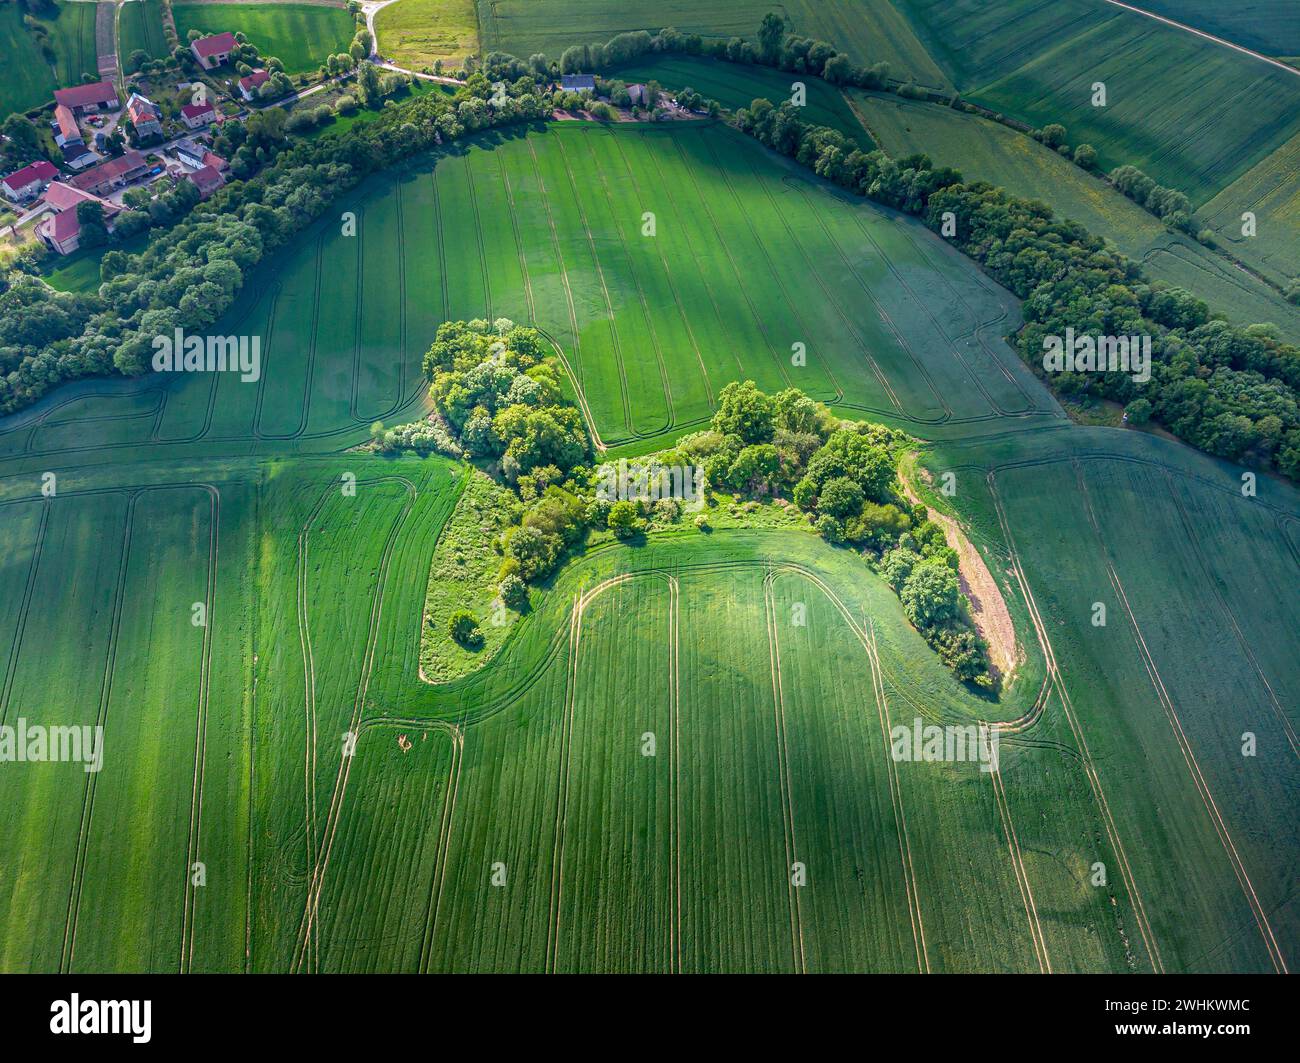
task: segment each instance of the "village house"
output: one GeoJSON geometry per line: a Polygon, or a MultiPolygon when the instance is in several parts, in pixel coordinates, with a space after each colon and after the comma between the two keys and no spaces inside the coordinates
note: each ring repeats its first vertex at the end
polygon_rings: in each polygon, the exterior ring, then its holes
{"type": "Polygon", "coordinates": [[[239,45],[233,33],[227,32],[194,40],[190,45],[192,53],[204,69],[212,69],[226,62],[239,45]]]}
{"type": "Polygon", "coordinates": [[[72,108],[64,104],[56,104],[54,121],[52,125],[55,135],[55,142],[62,152],[65,162],[73,168],[78,169],[97,161],[98,157],[88,149],[72,108]]]}
{"type": "Polygon", "coordinates": [[[565,91],[571,91],[578,92],[595,90],[595,76],[588,74],[566,74],[561,76],[561,88],[565,91]]]}
{"type": "Polygon", "coordinates": [[[185,125],[191,130],[205,127],[216,119],[216,110],[210,101],[202,104],[191,104],[181,107],[181,118],[185,125]]]}
{"type": "Polygon", "coordinates": [[[135,151],[128,151],[122,156],[104,163],[69,179],[68,184],[80,191],[96,196],[103,196],[124,187],[132,181],[144,175],[148,168],[148,164],[144,155],[135,151]]]}
{"type": "Polygon", "coordinates": [[[182,140],[175,144],[174,149],[176,158],[183,164],[196,170],[205,164],[205,157],[208,153],[206,147],[190,140],[182,140]]]}
{"type": "Polygon", "coordinates": [[[211,151],[205,151],[203,155],[202,164],[205,166],[210,166],[219,172],[224,174],[229,168],[229,164],[227,160],[211,151]]]}
{"type": "Polygon", "coordinates": [[[0,189],[9,200],[16,203],[27,201],[40,193],[58,176],[58,170],[49,162],[44,159],[30,164],[0,180],[0,189]]]}
{"type": "Polygon", "coordinates": [[[267,70],[258,68],[249,75],[240,79],[238,83],[240,93],[245,100],[250,102],[256,99],[257,90],[271,77],[267,70]]]}
{"type": "Polygon", "coordinates": [[[103,81],[96,83],[79,85],[54,91],[55,106],[61,105],[69,108],[74,115],[80,115],[89,112],[120,109],[120,101],[116,89],[111,81],[103,81]]]}
{"type": "Polygon", "coordinates": [[[53,211],[40,224],[37,231],[57,253],[64,255],[72,254],[80,247],[81,225],[77,209],[81,203],[98,203],[102,207],[106,227],[111,233],[113,226],[112,219],[122,208],[91,194],[60,182],[52,182],[46,190],[43,202],[53,211]]]}
{"type": "Polygon", "coordinates": [[[127,112],[138,138],[142,139],[151,136],[162,136],[161,109],[145,97],[137,93],[132,93],[127,102],[127,112]]]}
{"type": "Polygon", "coordinates": [[[186,175],[188,179],[198,188],[201,199],[206,199],[217,190],[224,185],[225,181],[224,177],[214,166],[206,165],[186,175]]]}

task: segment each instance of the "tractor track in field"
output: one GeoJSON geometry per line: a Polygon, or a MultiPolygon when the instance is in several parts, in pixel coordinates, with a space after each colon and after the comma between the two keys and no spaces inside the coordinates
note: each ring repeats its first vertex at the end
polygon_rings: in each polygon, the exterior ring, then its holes
{"type": "MultiPolygon", "coordinates": [[[[859,288],[895,340],[900,350],[906,354],[943,412],[933,423],[945,423],[953,420],[953,411],[940,391],[924,362],[916,353],[891,316],[834,239],[820,211],[813,210],[822,228],[846,268],[854,278],[859,288]]],[[[898,407],[897,412],[901,414],[903,409],[901,404],[884,374],[878,373],[889,397],[898,407]]],[[[855,215],[855,220],[877,253],[889,264],[879,246],[855,215]]],[[[854,325],[849,325],[863,350],[869,349],[854,325]]],[[[802,187],[787,177],[784,181],[793,187],[807,201],[802,187]]],[[[831,300],[843,318],[843,311],[831,300]]],[[[940,335],[945,335],[942,330],[938,330],[940,335]]]]}
{"type": "MultiPolygon", "coordinates": [[[[689,339],[699,367],[709,409],[716,409],[716,402],[712,383],[709,379],[698,341],[687,315],[682,311],[682,302],[661,245],[655,243],[656,251],[666,283],[672,296],[675,310],[689,339]]],[[[615,137],[612,140],[617,155],[623,166],[624,174],[628,184],[640,191],[640,187],[635,174],[627,159],[621,138],[615,137]]],[[[606,193],[609,197],[605,168],[601,166],[602,183],[606,183],[606,193]]]]}
{"type": "Polygon", "coordinates": [[[50,501],[47,497],[42,503],[32,555],[25,583],[24,592],[10,649],[3,687],[0,691],[0,726],[6,723],[10,700],[39,567],[42,558],[50,508],[50,501]]]}
{"type": "MultiPolygon", "coordinates": [[[[884,392],[892,401],[896,399],[867,348],[861,344],[861,337],[852,323],[830,297],[819,272],[791,224],[787,215],[780,207],[772,193],[770,183],[764,180],[753,167],[751,159],[749,171],[771,207],[773,215],[779,218],[792,246],[796,248],[805,268],[807,275],[813,277],[827,299],[827,304],[835,307],[837,315],[858,343],[861,351],[866,357],[884,392]]],[[[837,404],[843,401],[845,393],[827,359],[823,363],[825,372],[834,390],[830,403],[837,404]]],[[[815,334],[815,330],[809,329],[804,318],[782,284],[782,292],[799,322],[801,334],[810,337],[815,334]]],[[[765,250],[764,254],[775,277],[780,278],[765,250]]]]}
{"type": "MultiPolygon", "coordinates": [[[[382,483],[398,483],[406,488],[406,501],[388,535],[378,568],[360,677],[347,733],[355,736],[363,713],[374,661],[389,566],[397,539],[418,497],[418,489],[410,480],[400,476],[381,476],[357,481],[357,486],[370,486],[382,483]]],[[[297,972],[305,965],[309,971],[313,968],[313,959],[319,963],[319,942],[313,935],[320,933],[316,919],[323,876],[327,867],[340,816],[342,797],[352,756],[342,755],[317,857],[310,871],[307,896],[291,967],[297,972]]],[[[333,488],[328,486],[321,496],[327,496],[333,488]]]]}
{"type": "MultiPolygon", "coordinates": [[[[111,695],[116,653],[125,598],[125,588],[133,531],[134,511],[139,492],[128,488],[122,538],[104,670],[95,724],[102,728],[105,724],[111,695]]],[[[59,974],[71,972],[89,839],[98,772],[90,772],[86,784],[68,904],[59,974]]]]}
{"type": "Polygon", "coordinates": [[[475,236],[479,254],[480,269],[483,281],[485,316],[488,321],[494,320],[495,316],[493,312],[490,274],[482,228],[480,212],[473,174],[473,168],[467,156],[463,166],[469,195],[469,207],[474,219],[475,236]]]}
{"type": "Polygon", "coordinates": [[[1220,840],[1256,922],[1271,962],[1278,973],[1288,973],[1286,962],[1274,934],[1266,912],[1255,890],[1223,816],[1204,776],[1170,695],[1159,672],[1154,656],[1147,643],[1119,576],[1095,511],[1081,466],[1075,461],[1073,465],[1080,494],[1112,587],[1128,619],[1134,635],[1134,645],[1151,681],[1152,687],[1170,725],[1192,780],[1220,840]]]}
{"type": "MultiPolygon", "coordinates": [[[[752,319],[759,328],[784,387],[791,387],[791,381],[783,359],[768,329],[764,315],[759,312],[742,278],[743,274],[737,264],[735,254],[724,238],[709,198],[701,195],[700,201],[731,267],[737,290],[743,297],[752,319]]],[[[763,242],[757,237],[747,211],[741,202],[729,175],[721,165],[712,143],[706,140],[705,147],[720,177],[735,210],[744,218],[746,227],[762,254],[768,272],[781,292],[793,316],[797,316],[764,248],[763,242]]],[[[673,141],[685,168],[691,172],[692,182],[698,193],[699,185],[679,139],[673,141]]]]}
{"type": "Polygon", "coordinates": [[[795,867],[799,853],[797,839],[785,718],[785,701],[780,659],[780,649],[772,587],[774,576],[773,567],[769,564],[763,567],[764,616],[769,652],[769,667],[772,691],[779,784],[782,798],[783,837],[786,855],[786,878],[791,937],[792,961],[796,974],[806,973],[807,969],[798,886],[794,882],[795,867]]]}
{"type": "MultiPolygon", "coordinates": [[[[558,233],[550,203],[550,198],[546,191],[533,145],[529,141],[529,156],[540,199],[544,206],[547,220],[551,235],[551,241],[567,306],[573,344],[574,355],[578,365],[578,371],[570,370],[570,375],[577,381],[576,390],[584,395],[580,333],[572,290],[560,245],[558,233]]],[[[628,420],[625,406],[625,425],[628,420]]]]}
{"type": "Polygon", "coordinates": [[[1212,573],[1196,527],[1178,491],[1171,474],[1166,470],[1163,476],[1188,541],[1205,581],[1210,588],[1222,614],[1231,627],[1243,655],[1250,665],[1267,693],[1268,699],[1290,746],[1293,756],[1300,756],[1296,733],[1272,686],[1269,682],[1224,595],[1218,581],[1212,573]]]}
{"type": "MultiPolygon", "coordinates": [[[[628,432],[633,433],[640,430],[634,425],[625,358],[620,340],[614,311],[607,281],[581,196],[574,193],[573,198],[579,220],[604,303],[614,358],[618,371],[624,416],[624,425],[628,432]]],[[[562,164],[572,186],[573,173],[563,149],[563,139],[557,141],[560,147],[562,164]]],[[[668,412],[668,423],[649,434],[657,434],[671,427],[671,408],[668,412]]],[[[539,180],[545,196],[549,197],[539,170],[539,180]]]]}
{"type": "Polygon", "coordinates": [[[190,826],[186,864],[184,870],[185,894],[183,907],[181,971],[186,974],[192,970],[196,919],[194,911],[197,899],[193,888],[192,873],[199,854],[201,843],[203,788],[206,771],[206,740],[211,688],[212,635],[216,598],[220,521],[220,492],[214,485],[203,485],[209,497],[209,541],[208,580],[206,592],[199,697],[197,712],[194,780],[192,785],[190,826]]]}
{"type": "MultiPolygon", "coordinates": [[[[555,828],[553,845],[547,944],[545,966],[546,973],[555,973],[558,966],[562,924],[565,845],[568,820],[568,797],[572,772],[572,736],[577,696],[577,681],[583,617],[586,609],[595,598],[616,587],[634,580],[646,578],[663,580],[668,587],[670,608],[669,628],[670,642],[669,649],[673,675],[669,689],[671,718],[677,718],[680,678],[677,669],[677,618],[679,610],[679,586],[675,574],[659,569],[646,569],[612,576],[576,595],[570,615],[568,641],[569,651],[566,667],[566,686],[559,754],[561,769],[557,779],[555,828]]],[[[669,884],[675,883],[674,932],[670,945],[670,953],[680,971],[681,926],[680,859],[679,841],[674,834],[674,865],[669,870],[669,884]]],[[[674,723],[674,776],[681,770],[676,752],[679,742],[679,734],[674,723]]],[[[670,810],[675,810],[679,788],[670,778],[670,810]]]]}
{"type": "Polygon", "coordinates": [[[1155,973],[1163,973],[1164,968],[1155,937],[1130,864],[1092,757],[1056,661],[1046,627],[1020,561],[1008,518],[996,485],[996,469],[987,473],[987,485],[1009,554],[1012,575],[1020,590],[1044,658],[1045,665],[1062,705],[1062,710],[1079,749],[1086,777],[1100,813],[1108,839],[1118,861],[1122,880],[1133,907],[1135,920],[1155,973]]]}
{"type": "MultiPolygon", "coordinates": [[[[741,278],[741,274],[730,247],[723,238],[715,216],[701,188],[694,167],[689,163],[679,140],[674,140],[674,147],[690,179],[696,200],[702,208],[717,247],[721,249],[730,268],[730,277],[735,291],[739,291],[749,310],[750,319],[757,327],[783,381],[788,385],[789,381],[784,366],[768,332],[763,317],[757,311],[741,278]]],[[[723,332],[727,331],[724,317],[713,293],[712,286],[706,284],[717,319],[723,332]]],[[[687,241],[690,245],[700,276],[707,277],[709,272],[700,268],[700,255],[687,235],[687,241]]],[[[663,186],[669,190],[668,194],[675,204],[676,200],[672,195],[670,183],[664,182],[663,186]]],[[[742,378],[749,374],[736,354],[738,366],[742,366],[742,378]]],[[[655,158],[656,166],[662,178],[662,169],[655,158]]],[[[728,187],[733,199],[735,193],[728,187]]]]}
{"type": "MultiPolygon", "coordinates": [[[[667,411],[666,425],[655,433],[671,431],[677,422],[676,412],[673,405],[671,384],[654,320],[631,254],[621,227],[616,225],[615,229],[631,277],[649,330],[667,411]]],[[[582,143],[592,166],[600,176],[600,184],[611,219],[614,214],[614,202],[609,189],[604,169],[599,163],[584,135],[582,143]]],[[[558,141],[566,165],[572,171],[564,145],[564,137],[558,141]]],[[[594,248],[594,240],[584,214],[583,219],[589,240],[594,248]]],[[[615,325],[611,316],[611,329],[615,325]]]]}

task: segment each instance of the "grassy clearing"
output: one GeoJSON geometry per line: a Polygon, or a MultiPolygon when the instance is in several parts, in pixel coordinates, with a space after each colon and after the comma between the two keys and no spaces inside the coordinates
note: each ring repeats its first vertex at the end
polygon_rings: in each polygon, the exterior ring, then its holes
{"type": "Polygon", "coordinates": [[[263,56],[277,56],[290,74],[312,71],[330,54],[345,52],[356,30],[352,16],[342,9],[320,5],[286,3],[260,4],[177,3],[172,6],[178,34],[183,42],[192,28],[206,34],[242,31],[263,56]]]}
{"type": "Polygon", "coordinates": [[[492,546],[505,527],[506,509],[513,497],[510,492],[476,469],[470,476],[457,507],[440,536],[429,575],[420,657],[422,673],[432,682],[445,682],[478,669],[494,656],[509,635],[519,614],[498,606],[497,575],[502,559],[492,546]],[[459,609],[469,609],[479,620],[484,642],[478,650],[467,650],[450,637],[447,630],[448,618],[459,609]]]}
{"type": "Polygon", "coordinates": [[[809,123],[835,128],[854,139],[867,151],[872,147],[869,137],[849,106],[840,90],[819,78],[802,77],[768,68],[729,63],[711,59],[680,56],[661,56],[610,72],[609,76],[620,78],[630,83],[658,80],[665,88],[678,89],[689,87],[733,110],[749,106],[755,98],[765,98],[776,104],[792,99],[793,83],[799,82],[805,85],[806,105],[800,116],[809,123]]]}
{"type": "Polygon", "coordinates": [[[399,65],[416,69],[433,66],[436,60],[442,60],[449,69],[456,68],[466,57],[479,53],[478,28],[474,0],[401,0],[383,8],[376,14],[374,22],[380,53],[399,65]]]}

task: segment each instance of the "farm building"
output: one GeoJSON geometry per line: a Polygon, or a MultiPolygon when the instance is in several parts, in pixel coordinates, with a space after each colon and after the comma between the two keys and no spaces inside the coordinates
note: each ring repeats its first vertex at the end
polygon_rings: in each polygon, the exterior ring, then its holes
{"type": "Polygon", "coordinates": [[[586,74],[567,74],[561,76],[561,86],[564,91],[595,91],[595,80],[594,75],[586,74]]]}
{"type": "Polygon", "coordinates": [[[254,69],[250,75],[240,79],[238,83],[240,93],[246,101],[253,101],[256,97],[256,93],[262,84],[269,80],[270,74],[264,69],[254,69]]]}
{"type": "Polygon", "coordinates": [[[201,198],[206,199],[225,184],[225,180],[222,174],[214,167],[210,165],[206,165],[187,175],[188,179],[198,188],[201,198]]]}
{"type": "Polygon", "coordinates": [[[38,232],[57,253],[64,255],[72,254],[80,245],[81,227],[77,209],[83,203],[99,203],[103,209],[106,227],[112,231],[112,217],[120,212],[121,208],[97,196],[60,182],[53,182],[46,191],[43,202],[53,211],[38,227],[38,232]]]}
{"type": "Polygon", "coordinates": [[[231,53],[240,46],[232,33],[227,32],[200,38],[191,43],[191,51],[204,69],[212,69],[227,61],[231,53]]]}
{"type": "Polygon", "coordinates": [[[188,129],[195,129],[203,127],[214,121],[216,117],[216,110],[210,102],[200,104],[191,104],[181,107],[181,118],[188,129]]]}
{"type": "Polygon", "coordinates": [[[127,102],[127,113],[138,137],[161,136],[163,132],[161,122],[161,109],[145,97],[137,93],[132,93],[127,102]]]}
{"type": "Polygon", "coordinates": [[[138,152],[128,151],[122,156],[104,163],[70,179],[69,184],[78,190],[96,196],[105,195],[113,191],[124,187],[131,181],[143,175],[148,168],[145,156],[138,152]]]}
{"type": "Polygon", "coordinates": [[[99,157],[88,149],[72,109],[65,104],[57,104],[55,108],[55,117],[52,127],[55,133],[55,143],[60,148],[65,162],[75,169],[80,169],[95,162],[99,157]]]}
{"type": "Polygon", "coordinates": [[[88,112],[119,109],[120,101],[115,87],[111,81],[102,81],[97,83],[85,84],[54,91],[56,107],[60,105],[69,108],[74,115],[88,112]]]}
{"type": "Polygon", "coordinates": [[[8,199],[15,203],[27,200],[43,191],[58,174],[58,170],[49,162],[44,159],[30,164],[0,180],[0,189],[8,199]]]}

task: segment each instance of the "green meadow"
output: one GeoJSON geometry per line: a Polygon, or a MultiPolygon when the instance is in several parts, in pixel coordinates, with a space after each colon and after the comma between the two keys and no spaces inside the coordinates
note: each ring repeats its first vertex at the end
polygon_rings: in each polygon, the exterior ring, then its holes
{"type": "Polygon", "coordinates": [[[316,69],[328,55],[347,51],[356,29],[352,16],[343,8],[316,4],[274,3],[233,4],[176,2],[173,10],[178,35],[184,41],[191,29],[197,29],[205,35],[241,31],[263,56],[280,58],[287,73],[294,74],[316,69]]]}

